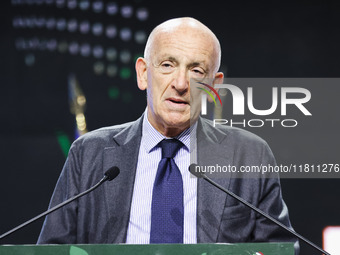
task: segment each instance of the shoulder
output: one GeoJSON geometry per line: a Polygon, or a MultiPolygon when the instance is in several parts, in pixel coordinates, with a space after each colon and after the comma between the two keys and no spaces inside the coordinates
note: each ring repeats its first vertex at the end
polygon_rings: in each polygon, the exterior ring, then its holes
{"type": "Polygon", "coordinates": [[[139,128],[140,123],[139,122],[140,119],[138,120],[122,124],[111,126],[100,128],[89,132],[85,134],[80,137],[73,143],[72,147],[87,146],[93,147],[100,146],[106,146],[104,147],[113,146],[115,143],[115,138],[121,136],[128,136],[129,132],[133,129],[139,128]]]}

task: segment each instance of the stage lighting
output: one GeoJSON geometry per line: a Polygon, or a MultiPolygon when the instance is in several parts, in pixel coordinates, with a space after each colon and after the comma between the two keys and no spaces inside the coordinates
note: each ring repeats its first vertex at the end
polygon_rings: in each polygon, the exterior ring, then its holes
{"type": "Polygon", "coordinates": [[[124,67],[120,69],[120,75],[121,79],[125,79],[123,80],[130,78],[131,74],[131,70],[129,69],[130,68],[124,67]]]}
{"type": "Polygon", "coordinates": [[[111,64],[107,66],[107,76],[111,77],[111,78],[116,76],[118,72],[118,69],[116,65],[112,64],[111,64]]]}
{"type": "Polygon", "coordinates": [[[94,1],[92,4],[93,11],[96,13],[99,13],[103,11],[104,5],[102,1],[96,0],[98,1],[94,1]]]}
{"type": "Polygon", "coordinates": [[[61,53],[65,53],[67,51],[68,47],[68,45],[66,41],[61,41],[58,45],[58,51],[61,53]]]}
{"type": "Polygon", "coordinates": [[[78,54],[79,50],[79,46],[78,43],[73,41],[73,43],[72,41],[69,45],[69,53],[72,55],[74,55],[78,54]]]}
{"type": "Polygon", "coordinates": [[[41,17],[37,18],[39,17],[36,17],[32,20],[34,21],[34,25],[38,28],[42,28],[45,24],[46,22],[45,18],[41,17]]]}
{"type": "Polygon", "coordinates": [[[137,9],[136,13],[136,17],[141,21],[144,21],[148,19],[149,13],[147,9],[145,8],[141,8],[137,9]]]}
{"type": "Polygon", "coordinates": [[[66,26],[66,20],[63,18],[59,18],[61,19],[58,19],[56,24],[57,30],[61,31],[65,30],[66,26]]]}
{"type": "Polygon", "coordinates": [[[107,14],[112,15],[113,15],[117,14],[118,10],[118,6],[117,3],[113,2],[111,2],[107,4],[106,9],[107,14]]]}
{"type": "Polygon", "coordinates": [[[99,45],[97,45],[93,47],[92,53],[95,58],[102,58],[104,53],[103,47],[99,45]]]}
{"type": "Polygon", "coordinates": [[[53,18],[48,18],[45,24],[47,29],[52,30],[55,28],[56,24],[56,20],[53,18]]]}
{"type": "MultiPolygon", "coordinates": [[[[139,29],[135,30],[134,24],[147,20],[149,17],[149,10],[141,6],[139,1],[128,2],[111,0],[106,1],[102,0],[11,0],[12,5],[24,5],[17,8],[19,11],[12,16],[12,27],[25,34],[23,35],[33,34],[29,37],[20,37],[15,39],[15,46],[17,50],[37,50],[51,52],[55,51],[59,54],[67,53],[66,57],[94,57],[87,60],[91,61],[89,69],[93,68],[96,75],[104,74],[111,78],[127,80],[132,77],[132,64],[133,60],[142,54],[136,55],[142,45],[147,39],[147,32],[143,30],[145,24],[138,25],[139,29]],[[27,5],[34,5],[28,8],[27,5]],[[18,9],[28,9],[23,11],[18,9]],[[82,11],[87,11],[86,14],[82,11]]],[[[40,57],[40,55],[36,55],[35,58],[40,57]]]]}
{"type": "Polygon", "coordinates": [[[120,89],[116,86],[111,86],[110,88],[109,86],[108,92],[109,98],[113,99],[114,100],[119,98],[120,93],[120,89]]]}
{"type": "Polygon", "coordinates": [[[123,50],[122,52],[121,50],[120,57],[120,61],[125,64],[128,64],[126,63],[130,62],[131,58],[131,53],[127,50],[123,50]]]}
{"type": "Polygon", "coordinates": [[[87,43],[85,43],[81,45],[80,48],[80,54],[84,57],[88,57],[91,53],[91,46],[87,43]]]}
{"type": "Polygon", "coordinates": [[[31,17],[26,17],[25,19],[24,17],[24,22],[25,26],[29,28],[33,28],[34,26],[33,18],[31,17]]]}
{"type": "Polygon", "coordinates": [[[57,46],[57,40],[55,39],[51,39],[47,41],[46,46],[49,51],[53,51],[56,50],[57,46]]]}
{"type": "Polygon", "coordinates": [[[63,8],[65,4],[65,0],[56,0],[56,6],[59,8],[63,8]]]}
{"type": "Polygon", "coordinates": [[[122,28],[120,31],[120,38],[124,41],[129,41],[131,39],[132,33],[130,29],[128,28],[122,28]]]}
{"type": "Polygon", "coordinates": [[[95,62],[93,67],[94,71],[94,72],[96,75],[100,75],[103,74],[104,70],[105,70],[105,66],[103,62],[99,61],[97,62],[95,62]]]}
{"type": "Polygon", "coordinates": [[[39,46],[39,39],[36,37],[29,39],[28,42],[28,47],[31,49],[37,49],[39,46]]]}
{"type": "Polygon", "coordinates": [[[143,31],[137,31],[135,34],[135,41],[140,44],[144,43],[146,40],[147,36],[145,32],[143,31]]]}
{"type": "Polygon", "coordinates": [[[69,21],[67,27],[68,27],[68,31],[70,32],[74,32],[76,31],[78,27],[78,23],[76,19],[72,19],[70,20],[69,21]]]}
{"type": "Polygon", "coordinates": [[[108,48],[106,51],[106,57],[108,61],[115,61],[117,58],[117,50],[114,48],[108,48]]]}
{"type": "Polygon", "coordinates": [[[80,9],[84,11],[89,9],[90,5],[90,4],[89,0],[80,0],[79,5],[80,9]]]}
{"type": "Polygon", "coordinates": [[[108,25],[106,28],[106,36],[109,38],[114,38],[117,34],[117,30],[116,26],[112,25],[108,25]]]}
{"type": "Polygon", "coordinates": [[[87,21],[82,21],[79,25],[79,29],[82,34],[87,34],[89,32],[90,28],[90,23],[87,21]]]}
{"type": "Polygon", "coordinates": [[[99,36],[102,35],[103,31],[103,25],[100,23],[97,23],[93,24],[92,28],[92,32],[95,36],[99,36]]]}
{"type": "Polygon", "coordinates": [[[31,53],[29,55],[28,53],[25,57],[25,64],[28,66],[33,66],[35,63],[35,55],[31,53]]]}
{"type": "Polygon", "coordinates": [[[122,6],[121,9],[121,13],[122,17],[127,18],[131,18],[132,14],[133,14],[133,10],[132,6],[128,5],[124,6],[122,6]]]}
{"type": "Polygon", "coordinates": [[[77,6],[77,1],[75,0],[68,0],[67,5],[68,8],[71,9],[75,9],[77,6]]]}

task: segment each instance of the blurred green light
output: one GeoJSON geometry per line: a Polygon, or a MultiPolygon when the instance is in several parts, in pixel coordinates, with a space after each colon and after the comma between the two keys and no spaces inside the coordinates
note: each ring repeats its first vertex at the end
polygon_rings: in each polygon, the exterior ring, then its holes
{"type": "Polygon", "coordinates": [[[65,157],[67,157],[69,150],[71,146],[71,143],[68,137],[64,132],[60,131],[56,132],[57,139],[60,147],[65,157]]]}
{"type": "Polygon", "coordinates": [[[128,68],[122,68],[120,71],[120,77],[123,79],[127,79],[131,77],[131,70],[128,68]]]}
{"type": "Polygon", "coordinates": [[[35,58],[34,54],[27,54],[25,57],[25,64],[28,66],[33,66],[35,63],[35,58]]]}
{"type": "Polygon", "coordinates": [[[113,87],[109,87],[108,92],[109,98],[112,99],[118,99],[120,94],[120,91],[118,87],[112,86],[113,87]]]}

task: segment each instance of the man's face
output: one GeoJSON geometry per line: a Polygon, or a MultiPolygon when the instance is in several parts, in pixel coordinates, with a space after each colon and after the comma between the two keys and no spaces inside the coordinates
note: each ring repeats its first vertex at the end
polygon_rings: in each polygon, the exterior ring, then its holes
{"type": "Polygon", "coordinates": [[[212,44],[212,40],[201,33],[187,29],[182,29],[175,32],[168,32],[159,34],[152,44],[151,55],[146,64],[146,79],[144,85],[138,87],[142,89],[147,89],[148,117],[149,121],[158,131],[167,136],[175,136],[190,126],[190,116],[197,118],[200,111],[200,106],[196,103],[201,101],[190,98],[190,79],[195,79],[212,78],[216,64],[217,55],[212,44]]]}

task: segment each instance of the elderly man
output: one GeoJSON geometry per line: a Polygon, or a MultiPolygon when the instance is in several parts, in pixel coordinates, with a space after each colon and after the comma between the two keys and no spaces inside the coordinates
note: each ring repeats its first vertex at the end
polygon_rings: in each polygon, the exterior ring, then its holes
{"type": "MultiPolygon", "coordinates": [[[[133,122],[97,130],[84,135],[74,142],[54,192],[50,206],[53,206],[86,189],[97,182],[109,167],[118,166],[121,172],[118,177],[87,196],[46,217],[38,243],[201,243],[224,242],[259,242],[282,241],[293,242],[297,241],[279,228],[200,179],[195,178],[189,174],[190,153],[195,153],[196,162],[226,165],[248,165],[275,164],[274,158],[268,146],[263,140],[248,132],[224,126],[214,128],[210,122],[199,117],[200,108],[190,91],[190,79],[213,78],[213,84],[223,83],[223,73],[218,72],[221,54],[219,41],[207,27],[193,18],[179,18],[166,21],[155,28],[149,36],[146,46],[144,56],[136,61],[136,68],[138,88],[147,92],[147,109],[141,118],[133,122]],[[193,152],[190,143],[190,137],[194,137],[197,149],[193,152]]],[[[282,199],[280,184],[278,178],[253,178],[249,179],[229,178],[221,178],[219,183],[290,227],[287,208],[282,199]]]]}

